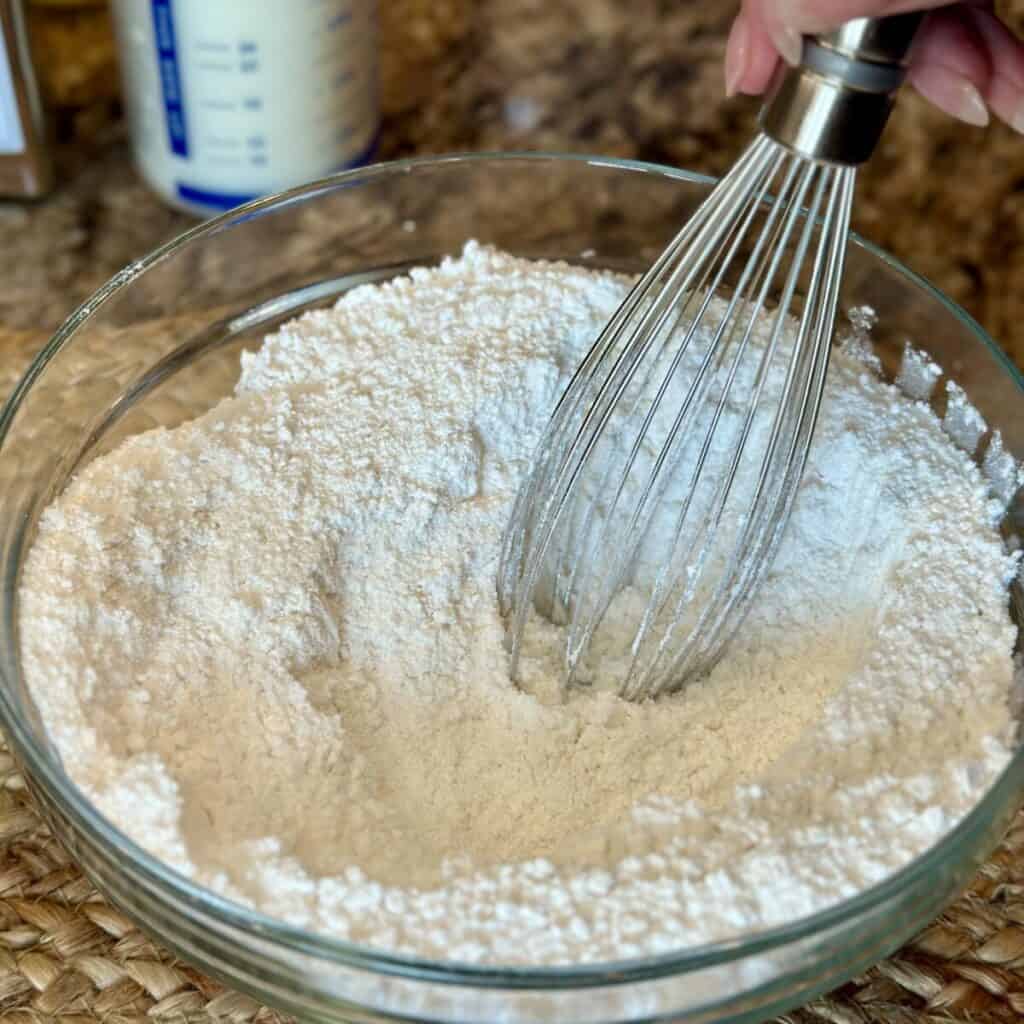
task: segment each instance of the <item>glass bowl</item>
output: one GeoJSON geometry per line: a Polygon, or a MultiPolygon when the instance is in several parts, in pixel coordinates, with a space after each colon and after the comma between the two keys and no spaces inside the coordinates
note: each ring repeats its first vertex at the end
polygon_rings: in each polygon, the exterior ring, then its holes
{"type": "MultiPolygon", "coordinates": [[[[605,1021],[733,1021],[762,1019],[824,992],[895,949],[945,906],[994,846],[1016,805],[1024,777],[1024,753],[1020,752],[982,801],[943,841],[886,881],[819,914],[751,936],[642,960],[563,968],[501,969],[411,958],[306,933],[218,897],[158,862],[102,818],[65,775],[24,685],[19,663],[17,584],[38,514],[77,468],[131,433],[192,418],[229,391],[237,375],[239,354],[278,324],[349,289],[457,251],[471,237],[514,253],[636,272],[650,263],[711,185],[710,179],[662,167],[597,158],[538,155],[472,155],[405,161],[352,171],[239,208],[191,230],[120,273],[70,316],[34,362],[0,414],[0,564],[3,588],[0,615],[0,719],[31,789],[54,832],[102,892],[157,940],[225,983],[306,1020],[555,1021],[565,1024],[605,1021]]],[[[887,374],[895,374],[907,336],[956,380],[1015,457],[1024,456],[1024,381],[976,323],[953,303],[881,251],[854,237],[849,249],[842,307],[871,306],[879,317],[874,337],[887,374]]],[[[1014,535],[1024,517],[1019,493],[1003,524],[1014,535]]]]}

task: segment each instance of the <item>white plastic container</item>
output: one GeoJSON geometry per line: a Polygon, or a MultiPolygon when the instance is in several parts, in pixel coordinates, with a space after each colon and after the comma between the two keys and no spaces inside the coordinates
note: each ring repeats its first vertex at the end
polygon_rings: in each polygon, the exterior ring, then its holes
{"type": "Polygon", "coordinates": [[[204,215],[220,212],[256,197],[366,162],[373,154],[378,128],[376,3],[369,0],[114,0],[113,7],[133,149],[141,174],[170,204],[204,215]]]}

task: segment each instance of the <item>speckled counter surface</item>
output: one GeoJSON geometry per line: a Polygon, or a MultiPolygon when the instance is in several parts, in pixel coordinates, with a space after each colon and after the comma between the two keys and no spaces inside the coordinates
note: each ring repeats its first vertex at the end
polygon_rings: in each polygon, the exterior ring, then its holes
{"type": "MultiPolygon", "coordinates": [[[[680,0],[504,0],[391,0],[383,6],[385,120],[380,156],[471,149],[538,149],[587,151],[652,160],[714,173],[727,167],[751,132],[757,103],[743,98],[727,102],[722,91],[721,58],[733,5],[680,0]]],[[[1024,290],[1024,140],[998,124],[984,130],[965,128],[930,110],[909,92],[897,111],[879,154],[863,176],[856,207],[856,226],[961,302],[1024,364],[1024,290]]],[[[162,206],[134,173],[119,122],[94,116],[76,140],[57,149],[62,184],[54,195],[39,205],[0,204],[0,329],[52,329],[70,309],[121,266],[188,225],[189,219],[162,206]]],[[[1015,0],[1010,17],[1024,27],[1024,0],[1015,0]]]]}

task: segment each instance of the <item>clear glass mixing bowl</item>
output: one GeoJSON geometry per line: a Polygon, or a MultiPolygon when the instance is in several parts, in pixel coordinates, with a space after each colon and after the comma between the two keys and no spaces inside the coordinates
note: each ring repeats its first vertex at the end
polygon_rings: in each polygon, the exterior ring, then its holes
{"type": "MultiPolygon", "coordinates": [[[[532,155],[477,155],[406,161],[358,170],[249,205],[195,228],[119,274],[70,317],[40,354],[0,414],[0,601],[0,719],[40,806],[55,832],[101,891],[159,941],[226,983],[307,1020],[557,1021],[561,1024],[639,1020],[732,1021],[761,1019],[825,991],[896,948],[950,900],[994,845],[1017,801],[1024,775],[1022,752],[975,810],[944,841],[882,884],[816,915],[754,936],[638,961],[554,969],[499,969],[413,959],[305,933],[217,897],[152,858],[100,816],[64,774],[23,683],[19,662],[17,584],[38,513],[78,467],[129,434],[197,415],[229,391],[236,376],[240,349],[254,346],[275,325],[352,287],[455,252],[471,237],[517,254],[636,271],[650,262],[709,188],[708,179],[665,168],[605,159],[532,155]]],[[[977,324],[959,308],[885,254],[854,238],[850,245],[843,308],[869,304],[880,317],[875,334],[887,373],[895,371],[906,336],[927,352],[957,381],[1017,458],[1024,456],[1024,381],[977,324]]],[[[1011,534],[1024,519],[1024,503],[1018,493],[1004,525],[1011,534]]]]}

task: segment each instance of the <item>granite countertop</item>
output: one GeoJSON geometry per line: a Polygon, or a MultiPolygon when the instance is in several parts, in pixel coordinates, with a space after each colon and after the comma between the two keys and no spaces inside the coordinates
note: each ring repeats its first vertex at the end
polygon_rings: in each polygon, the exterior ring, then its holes
{"type": "MultiPolygon", "coordinates": [[[[714,173],[726,169],[752,131],[757,102],[741,98],[727,102],[722,94],[721,59],[733,5],[652,0],[458,0],[391,0],[381,6],[384,38],[384,122],[380,156],[472,149],[544,149],[584,151],[647,159],[714,173]]],[[[1024,365],[1023,295],[1017,284],[1024,267],[1024,140],[999,124],[982,131],[961,126],[927,108],[908,89],[873,164],[862,174],[854,226],[960,301],[1024,365]]],[[[65,116],[56,156],[62,183],[52,196],[37,204],[0,203],[0,330],[47,330],[121,266],[187,226],[190,218],[163,207],[133,170],[116,104],[65,116]]],[[[1024,0],[1014,0],[1009,16],[1024,28],[1024,0]]]]}

